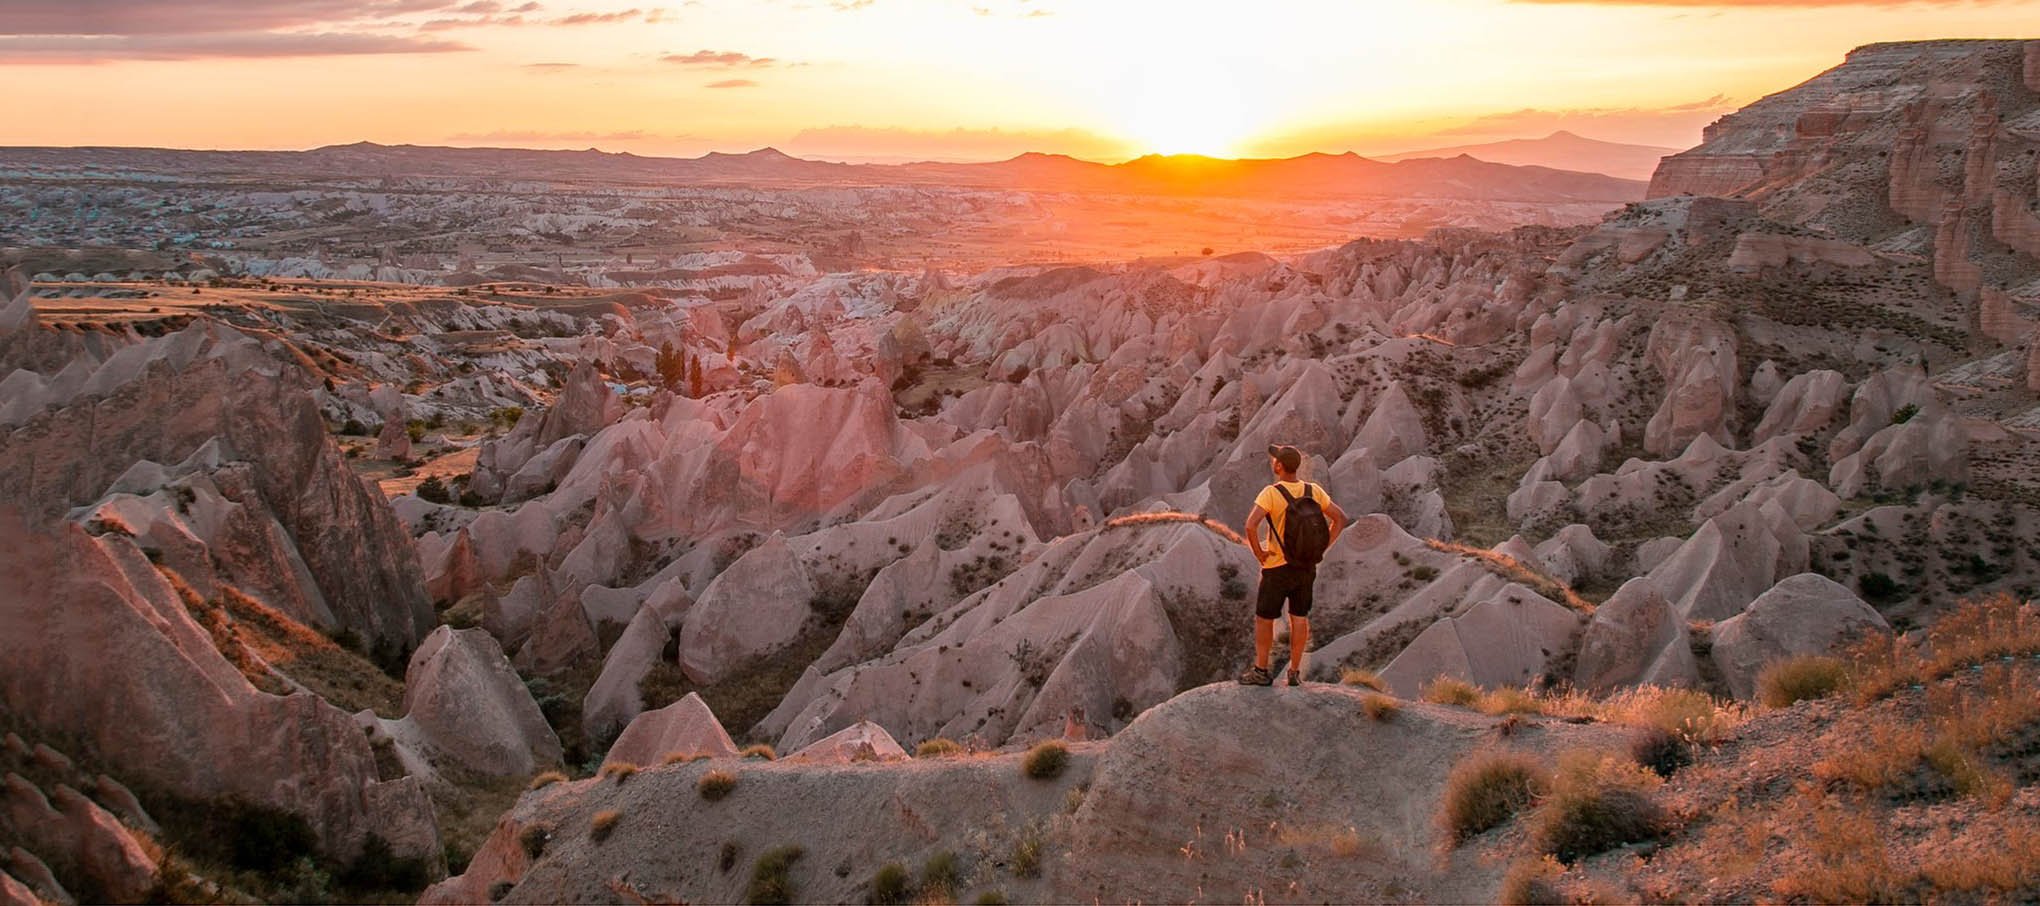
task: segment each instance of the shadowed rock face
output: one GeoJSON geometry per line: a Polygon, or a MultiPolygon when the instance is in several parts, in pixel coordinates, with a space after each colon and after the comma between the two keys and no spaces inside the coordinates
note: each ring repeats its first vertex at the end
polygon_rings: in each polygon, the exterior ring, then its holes
{"type": "Polygon", "coordinates": [[[156,789],[191,799],[242,798],[302,815],[329,853],[347,859],[378,834],[398,853],[440,864],[439,840],[430,804],[416,778],[381,780],[368,742],[343,712],[310,692],[273,695],[251,686],[251,675],[282,689],[256,655],[239,669],[195,618],[196,609],[231,584],[292,619],[399,654],[415,646],[432,623],[413,549],[380,494],[349,471],[329,437],[302,372],[243,334],[204,322],[153,340],[111,331],[106,348],[65,343],[30,316],[1,318],[0,366],[21,389],[0,423],[0,567],[13,579],[0,588],[0,633],[18,642],[0,651],[0,702],[35,728],[90,743],[94,755],[156,789]],[[70,355],[68,363],[46,372],[52,347],[70,355]]]}
{"type": "Polygon", "coordinates": [[[385,838],[397,853],[437,860],[438,837],[429,800],[416,777],[381,782],[368,741],[347,715],[308,691],[280,697],[259,691],[222,655],[175,589],[130,539],[114,533],[93,537],[80,526],[32,527],[12,514],[0,515],[0,571],[19,578],[0,593],[0,634],[35,643],[0,646],[0,700],[24,720],[88,742],[97,755],[135,779],[196,800],[237,796],[304,815],[328,851],[350,857],[372,832],[385,838]]]}
{"type": "MultiPolygon", "coordinates": [[[[298,374],[231,329],[199,325],[173,336],[128,347],[99,368],[92,384],[0,433],[0,498],[38,525],[48,525],[73,509],[99,500],[137,463],[177,464],[213,443],[220,461],[250,463],[235,502],[276,523],[313,582],[295,594],[308,605],[294,616],[331,631],[351,630],[370,642],[386,642],[404,651],[416,645],[433,623],[415,553],[381,496],[346,468],[298,374]]],[[[226,548],[215,555],[232,562],[234,551],[226,548]]]]}

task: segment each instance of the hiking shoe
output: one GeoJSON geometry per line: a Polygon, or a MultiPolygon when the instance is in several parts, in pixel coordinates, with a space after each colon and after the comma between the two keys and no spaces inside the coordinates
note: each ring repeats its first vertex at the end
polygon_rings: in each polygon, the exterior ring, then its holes
{"type": "Polygon", "coordinates": [[[1273,682],[1273,678],[1268,670],[1258,667],[1251,667],[1238,676],[1238,682],[1243,685],[1271,686],[1273,682]]]}
{"type": "Polygon", "coordinates": [[[1301,675],[1299,670],[1292,669],[1287,672],[1287,686],[1294,687],[1301,685],[1301,675]]]}

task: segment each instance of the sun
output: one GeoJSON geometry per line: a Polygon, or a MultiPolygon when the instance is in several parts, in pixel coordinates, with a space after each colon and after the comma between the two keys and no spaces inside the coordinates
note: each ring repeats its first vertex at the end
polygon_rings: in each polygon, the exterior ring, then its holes
{"type": "Polygon", "coordinates": [[[1180,71],[1167,78],[1145,78],[1128,99],[1124,128],[1130,138],[1148,152],[1163,154],[1192,154],[1220,157],[1235,156],[1250,130],[1251,116],[1237,84],[1211,72],[1180,71]]]}

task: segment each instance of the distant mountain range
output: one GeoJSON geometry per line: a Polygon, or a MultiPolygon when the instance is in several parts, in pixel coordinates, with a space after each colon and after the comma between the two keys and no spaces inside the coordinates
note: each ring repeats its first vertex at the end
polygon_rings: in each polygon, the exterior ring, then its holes
{"type": "Polygon", "coordinates": [[[364,142],[304,151],[197,151],[129,148],[0,148],[0,167],[71,171],[82,177],[145,172],[325,180],[381,177],[597,181],[746,185],[940,185],[1083,193],[1300,198],[1355,197],[1442,198],[1534,202],[1625,202],[1642,199],[1647,182],[1593,173],[1491,162],[1466,155],[1388,162],[1352,154],[1311,154],[1285,159],[1222,159],[1188,155],[1153,155],[1111,165],[1034,152],[990,163],[849,164],[800,159],[770,148],[740,154],[712,153],[696,158],[647,157],[626,153],[385,145],[364,142]]]}
{"type": "Polygon", "coordinates": [[[1430,158],[1448,158],[1465,155],[1484,161],[1510,165],[1548,167],[1556,169],[1605,174],[1624,179],[1650,180],[1661,158],[1678,152],[1682,149],[1608,142],[1584,137],[1567,131],[1557,131],[1541,139],[1516,139],[1490,143],[1413,151],[1377,156],[1381,161],[1401,161],[1430,158]]]}

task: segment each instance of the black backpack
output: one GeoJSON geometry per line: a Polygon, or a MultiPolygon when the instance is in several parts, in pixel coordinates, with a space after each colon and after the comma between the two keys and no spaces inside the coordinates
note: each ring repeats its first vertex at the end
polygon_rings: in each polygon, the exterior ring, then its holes
{"type": "Polygon", "coordinates": [[[1273,485],[1284,500],[1286,505],[1282,528],[1277,531],[1277,538],[1286,561],[1291,564],[1314,566],[1321,562],[1330,542],[1329,522],[1314,492],[1314,486],[1306,484],[1306,493],[1300,498],[1295,498],[1278,482],[1273,485]]]}

